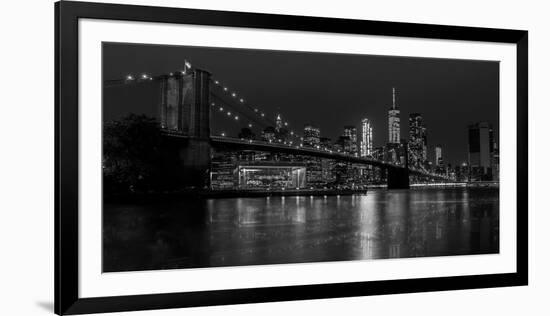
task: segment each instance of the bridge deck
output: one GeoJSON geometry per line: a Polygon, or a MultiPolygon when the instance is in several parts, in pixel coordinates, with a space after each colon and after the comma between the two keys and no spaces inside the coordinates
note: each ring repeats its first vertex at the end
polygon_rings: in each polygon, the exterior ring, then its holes
{"type": "MultiPolygon", "coordinates": [[[[245,140],[236,138],[220,136],[210,136],[211,144],[215,146],[223,146],[240,149],[244,149],[273,152],[274,151],[290,154],[310,156],[329,159],[333,159],[352,163],[370,165],[383,168],[387,168],[404,169],[404,166],[367,157],[359,157],[331,150],[311,148],[287,144],[254,140],[245,140]]],[[[428,173],[420,169],[409,167],[409,173],[429,177],[442,180],[451,180],[450,178],[440,175],[432,173],[428,173]]],[[[179,134],[169,132],[165,134],[168,136],[187,139],[190,137],[179,134]]]]}

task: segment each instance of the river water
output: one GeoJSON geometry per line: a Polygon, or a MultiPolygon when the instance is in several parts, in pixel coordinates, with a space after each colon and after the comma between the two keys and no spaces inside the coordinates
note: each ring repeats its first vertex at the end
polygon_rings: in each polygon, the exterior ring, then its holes
{"type": "Polygon", "coordinates": [[[498,188],[430,188],[392,191],[375,190],[363,195],[238,198],[178,200],[132,204],[105,204],[103,216],[103,268],[104,272],[269,264],[437,256],[499,253],[499,203],[498,188]]]}

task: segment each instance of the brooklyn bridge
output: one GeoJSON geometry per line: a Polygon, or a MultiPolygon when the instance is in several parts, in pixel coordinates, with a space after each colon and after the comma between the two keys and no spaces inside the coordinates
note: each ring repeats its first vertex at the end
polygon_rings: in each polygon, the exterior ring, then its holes
{"type": "MultiPolygon", "coordinates": [[[[428,182],[454,182],[446,175],[430,172],[421,165],[410,165],[408,156],[415,154],[403,142],[405,159],[398,161],[363,155],[330,147],[317,145],[313,146],[304,143],[304,136],[298,131],[289,129],[285,139],[260,139],[222,132],[216,135],[212,133],[212,116],[217,115],[243,128],[259,130],[282,124],[287,128],[289,119],[285,116],[285,122],[275,122],[260,108],[252,105],[242,96],[231,90],[207,71],[194,68],[186,62],[186,67],[180,71],[154,76],[143,74],[139,76],[128,75],[124,78],[105,81],[105,88],[114,89],[118,86],[135,86],[136,90],[142,85],[154,84],[158,87],[158,120],[163,135],[175,149],[181,166],[178,176],[185,186],[201,188],[210,185],[212,165],[213,151],[246,151],[279,154],[329,160],[337,163],[358,165],[370,170],[375,168],[382,172],[388,189],[408,189],[413,179],[428,182]]],[[[284,166],[274,161],[270,167],[284,166]]]]}

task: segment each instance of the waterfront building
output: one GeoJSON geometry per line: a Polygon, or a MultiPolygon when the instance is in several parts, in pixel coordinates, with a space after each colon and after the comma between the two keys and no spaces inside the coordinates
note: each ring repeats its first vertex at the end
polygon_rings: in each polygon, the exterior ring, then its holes
{"type": "Polygon", "coordinates": [[[236,153],[237,152],[225,151],[221,151],[213,150],[212,155],[210,175],[210,185],[211,189],[216,190],[233,189],[235,188],[234,173],[238,159],[236,153]]]}
{"type": "Polygon", "coordinates": [[[344,162],[335,160],[333,160],[332,163],[332,171],[334,179],[334,185],[339,186],[344,186],[348,181],[350,177],[349,178],[350,175],[351,163],[344,162]]]}
{"type": "Polygon", "coordinates": [[[238,189],[272,189],[295,188],[304,188],[306,184],[306,166],[292,162],[285,162],[277,161],[275,162],[263,162],[259,163],[249,162],[242,162],[237,165],[236,172],[238,179],[238,189]]]}
{"type": "Polygon", "coordinates": [[[326,185],[334,181],[334,179],[332,171],[332,167],[333,165],[330,159],[322,159],[321,161],[322,181],[324,182],[324,186],[328,186],[326,185]]]}
{"type": "Polygon", "coordinates": [[[306,181],[308,186],[317,188],[322,187],[326,184],[323,180],[322,159],[315,157],[307,157],[304,160],[306,168],[306,181]]]}

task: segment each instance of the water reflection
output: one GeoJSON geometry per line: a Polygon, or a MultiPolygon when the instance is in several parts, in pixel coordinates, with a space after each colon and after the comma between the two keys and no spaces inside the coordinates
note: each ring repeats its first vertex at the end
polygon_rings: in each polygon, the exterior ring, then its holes
{"type": "Polygon", "coordinates": [[[248,198],[189,200],[133,205],[111,204],[104,207],[104,271],[118,271],[244,265],[415,257],[497,253],[499,248],[498,229],[498,189],[470,189],[462,188],[391,191],[372,191],[366,195],[248,198]]]}

